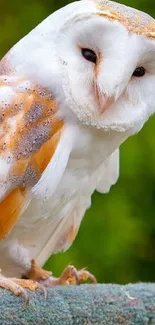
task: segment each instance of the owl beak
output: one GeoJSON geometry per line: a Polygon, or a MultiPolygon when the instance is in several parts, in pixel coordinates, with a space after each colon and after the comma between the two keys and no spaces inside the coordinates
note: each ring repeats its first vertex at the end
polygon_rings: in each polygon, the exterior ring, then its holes
{"type": "Polygon", "coordinates": [[[99,108],[99,112],[101,116],[113,103],[114,103],[115,99],[114,97],[109,97],[105,95],[104,97],[104,101],[102,101],[102,103],[99,108]]]}

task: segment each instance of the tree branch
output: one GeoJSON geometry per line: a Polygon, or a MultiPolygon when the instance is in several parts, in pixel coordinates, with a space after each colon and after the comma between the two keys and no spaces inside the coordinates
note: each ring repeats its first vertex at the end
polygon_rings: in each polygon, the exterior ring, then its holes
{"type": "Polygon", "coordinates": [[[46,301],[42,293],[38,291],[35,293],[30,293],[30,302],[24,311],[24,298],[15,296],[7,290],[0,289],[0,325],[77,325],[117,325],[121,324],[126,325],[155,325],[155,284],[131,284],[126,286],[112,285],[89,285],[73,286],[55,287],[48,290],[48,296],[46,301]]]}

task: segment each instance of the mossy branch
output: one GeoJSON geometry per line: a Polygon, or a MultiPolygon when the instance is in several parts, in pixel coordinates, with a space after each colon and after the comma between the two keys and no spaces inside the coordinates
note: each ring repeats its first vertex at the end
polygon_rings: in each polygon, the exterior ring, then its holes
{"type": "Polygon", "coordinates": [[[155,325],[155,284],[131,284],[126,286],[112,285],[91,285],[71,286],[57,287],[49,289],[47,299],[44,298],[43,294],[38,291],[35,293],[30,293],[30,302],[24,311],[24,298],[15,296],[7,290],[0,289],[0,325],[82,325],[116,325],[120,324],[127,325],[155,325]]]}

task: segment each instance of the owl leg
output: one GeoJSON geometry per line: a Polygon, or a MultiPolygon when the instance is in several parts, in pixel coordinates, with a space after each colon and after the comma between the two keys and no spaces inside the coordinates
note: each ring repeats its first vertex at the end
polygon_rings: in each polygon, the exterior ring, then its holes
{"type": "Polygon", "coordinates": [[[46,297],[47,293],[45,288],[40,284],[37,282],[30,280],[20,279],[12,278],[8,278],[4,276],[0,273],[0,287],[8,290],[12,292],[17,296],[23,295],[25,299],[25,306],[28,304],[29,300],[29,296],[26,290],[27,289],[34,291],[38,289],[41,289],[46,297]]]}
{"type": "Polygon", "coordinates": [[[44,270],[37,266],[36,262],[33,259],[31,265],[31,270],[28,272],[26,276],[27,278],[38,282],[46,287],[50,287],[58,285],[75,284],[79,285],[82,281],[87,282],[85,281],[91,280],[93,283],[97,283],[96,278],[90,273],[84,269],[77,271],[75,267],[73,266],[68,266],[63,272],[59,278],[54,277],[51,272],[48,272],[44,270]]]}

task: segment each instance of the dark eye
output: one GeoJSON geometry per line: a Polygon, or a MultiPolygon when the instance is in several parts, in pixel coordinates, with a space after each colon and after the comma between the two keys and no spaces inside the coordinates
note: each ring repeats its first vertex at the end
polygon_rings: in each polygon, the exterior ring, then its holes
{"type": "Polygon", "coordinates": [[[146,71],[144,67],[137,67],[134,72],[133,75],[133,76],[138,77],[143,77],[144,76],[146,71]]]}
{"type": "Polygon", "coordinates": [[[82,50],[82,54],[85,59],[91,62],[96,63],[97,61],[97,57],[95,53],[95,52],[90,49],[85,48],[83,49],[82,50]]]}

